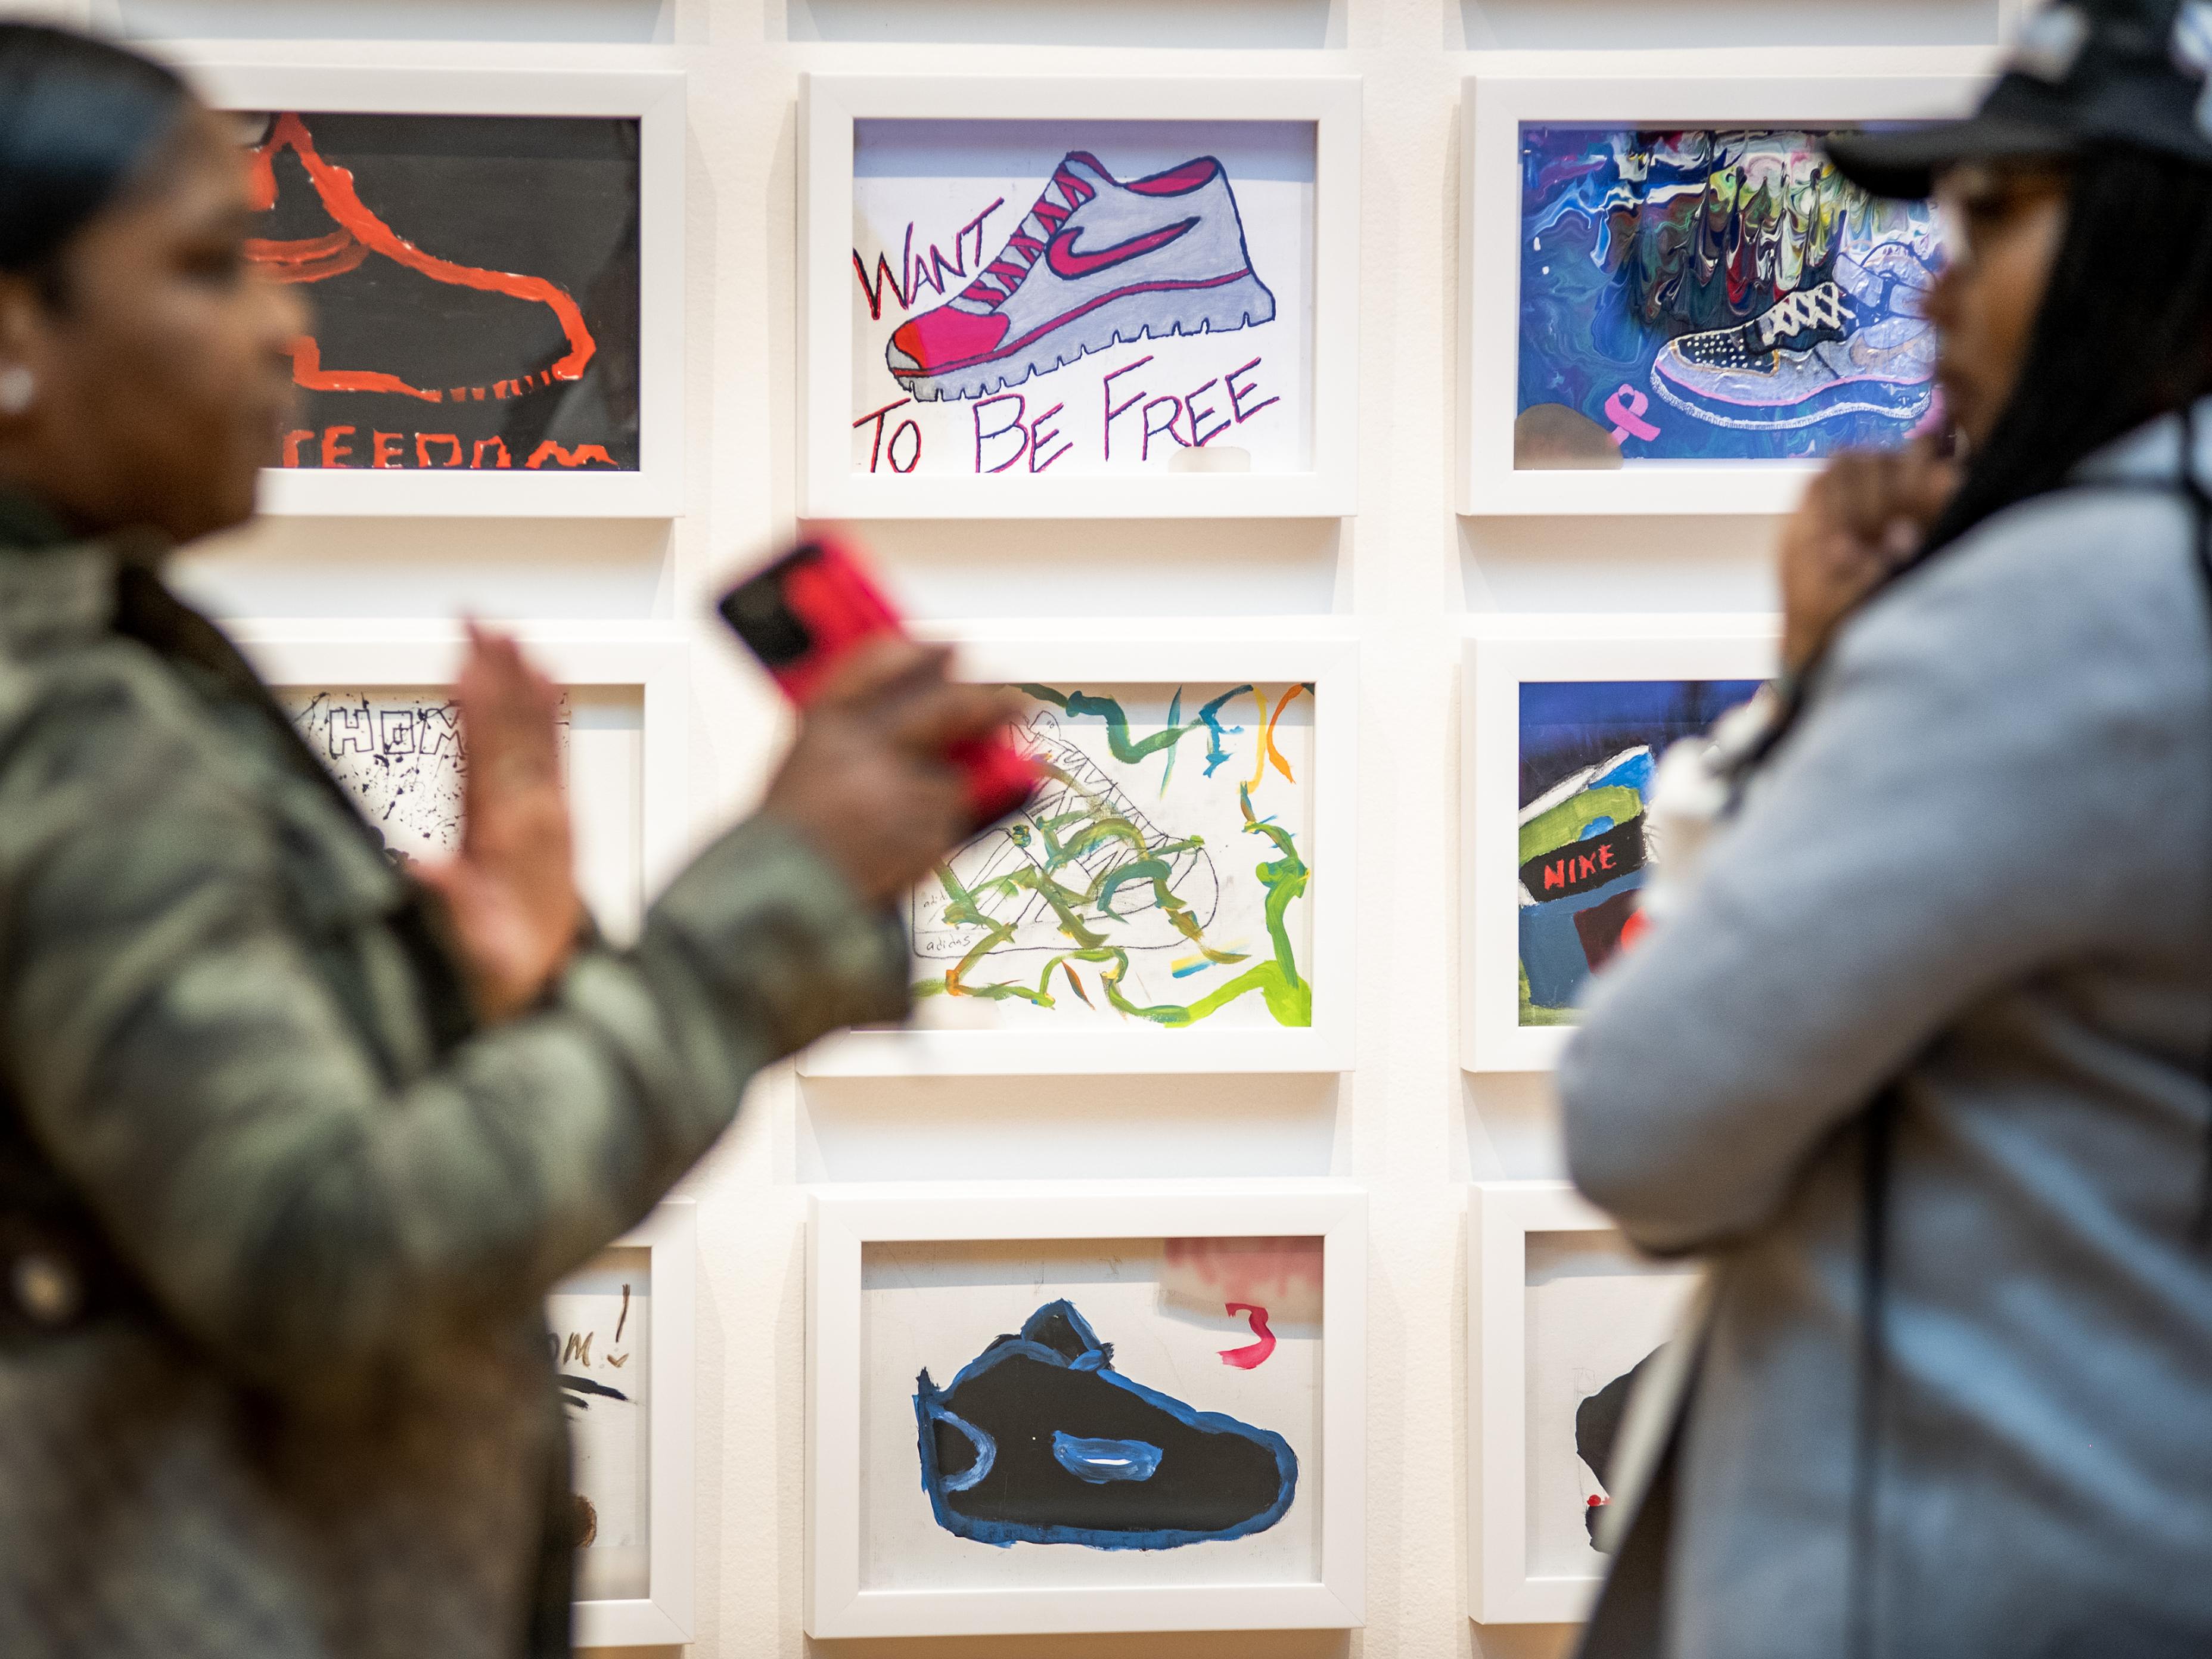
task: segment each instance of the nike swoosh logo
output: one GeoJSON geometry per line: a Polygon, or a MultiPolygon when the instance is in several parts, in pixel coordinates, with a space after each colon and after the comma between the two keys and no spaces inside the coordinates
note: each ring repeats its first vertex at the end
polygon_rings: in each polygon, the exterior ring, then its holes
{"type": "Polygon", "coordinates": [[[1180,239],[1197,225],[1199,219],[1192,217],[1094,252],[1079,252],[1074,245],[1081,234],[1080,227],[1061,231],[1048,243],[1046,258],[1051,270],[1064,279],[1075,281],[1157,251],[1180,239]]]}

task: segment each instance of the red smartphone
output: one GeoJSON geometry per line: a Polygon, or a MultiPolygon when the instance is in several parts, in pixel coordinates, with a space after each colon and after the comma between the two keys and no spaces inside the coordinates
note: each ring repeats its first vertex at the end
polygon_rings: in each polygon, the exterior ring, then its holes
{"type": "MultiPolygon", "coordinates": [[[[823,538],[800,545],[723,596],[716,609],[796,706],[803,708],[811,702],[832,669],[854,647],[877,637],[905,635],[903,623],[854,554],[837,543],[823,538]]],[[[963,770],[978,828],[1005,817],[1027,803],[1041,779],[1037,766],[1003,736],[955,744],[947,756],[963,770]]]]}

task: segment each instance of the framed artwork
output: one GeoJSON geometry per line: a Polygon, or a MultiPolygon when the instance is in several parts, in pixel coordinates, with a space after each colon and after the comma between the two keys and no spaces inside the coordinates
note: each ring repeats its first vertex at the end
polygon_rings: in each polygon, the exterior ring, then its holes
{"type": "MultiPolygon", "coordinates": [[[[459,632],[446,624],[245,622],[228,631],[293,717],[303,737],[356,799],[397,862],[452,853],[460,836],[466,748],[449,689],[465,649],[459,632]]],[[[560,715],[563,763],[576,836],[579,884],[599,924],[617,940],[633,937],[647,899],[675,869],[688,847],[686,773],[689,684],[685,642],[673,629],[598,627],[589,632],[544,624],[514,628],[530,659],[563,689],[560,715]]]]}
{"type": "Polygon", "coordinates": [[[308,303],[313,320],[291,350],[301,404],[277,466],[263,475],[262,505],[272,514],[671,517],[683,511],[684,79],[678,72],[404,69],[187,59],[185,66],[211,103],[235,113],[259,215],[247,256],[308,303]]]}
{"type": "Polygon", "coordinates": [[[1356,464],[1360,85],[1355,77],[973,77],[805,76],[800,123],[801,515],[816,518],[1340,516],[1353,511],[1356,464]]]}
{"type": "Polygon", "coordinates": [[[690,1200],[671,1200],[554,1291],[547,1303],[547,1322],[571,1444],[572,1523],[576,1546],[575,1639],[581,1647],[668,1644],[693,1639],[694,1381],[696,1261],[696,1208],[690,1200]]]}
{"type": "Polygon", "coordinates": [[[1964,112],[1985,82],[1986,52],[1916,52],[1911,73],[1804,75],[1794,52],[1727,53],[1727,71],[1689,75],[1482,73],[1465,83],[1462,513],[1477,514],[1786,512],[1823,459],[1844,447],[1890,447],[1939,422],[1933,333],[1922,304],[1942,261],[1933,204],[1876,201],[1841,179],[1820,147],[1828,131],[1964,112]]]}
{"type": "Polygon", "coordinates": [[[1645,1259],[1565,1181],[1478,1182],[1473,1189],[1468,1223],[1469,1554],[1470,1617],[1480,1623],[1565,1623],[1585,1618],[1609,1563],[1597,1545],[1597,1521],[1609,1497],[1607,1483],[1626,1397],[1642,1367],[1677,1333],[1701,1273],[1693,1264],[1645,1259]]]}
{"type": "Polygon", "coordinates": [[[1365,1199],[1358,1188],[1332,1182],[847,1187],[813,1194],[809,1243],[806,1633],[822,1638],[1358,1626],[1363,1621],[1365,1199]]]}
{"type": "Polygon", "coordinates": [[[1638,891],[1664,851],[1646,836],[1644,817],[1656,762],[1669,744],[1705,732],[1723,714],[1748,700],[1776,672],[1779,622],[1766,616],[1608,617],[1485,616],[1473,621],[1466,647],[1463,687],[1462,817],[1466,963],[1462,973],[1462,1066],[1478,1072],[1544,1070],[1555,1064],[1590,975],[1635,934],[1638,891]]]}
{"type": "Polygon", "coordinates": [[[927,631],[959,644],[963,677],[1017,687],[1024,708],[1015,740],[1043,766],[1044,783],[1026,810],[971,838],[910,898],[915,1010],[907,1027],[859,1030],[818,1043],[799,1060],[805,1075],[1341,1071],[1352,1063],[1351,890],[1356,801],[1356,646],[1351,636],[1305,626],[1206,634],[1155,623],[1078,633],[1042,623],[990,623],[927,631]]]}

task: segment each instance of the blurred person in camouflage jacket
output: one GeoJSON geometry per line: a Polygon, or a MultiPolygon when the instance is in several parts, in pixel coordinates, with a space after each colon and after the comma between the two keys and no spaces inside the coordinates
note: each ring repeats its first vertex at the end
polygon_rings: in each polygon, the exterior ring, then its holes
{"type": "Polygon", "coordinates": [[[653,907],[634,950],[597,942],[574,891],[550,687],[507,641],[478,635],[457,690],[470,755],[463,846],[448,864],[402,874],[224,636],[162,586],[165,550],[245,519],[288,414],[298,302],[252,273],[242,159],[226,127],[165,71],[112,47],[50,29],[0,24],[0,1655],[441,1659],[568,1651],[567,1452],[539,1307],[549,1287],[642,1217],[729,1122],[750,1077],[836,1024],[903,1012],[905,947],[888,905],[969,828],[945,747],[1006,717],[1000,695],[949,683],[942,653],[889,645],[855,662],[807,719],[759,814],[712,844],[653,907]]]}

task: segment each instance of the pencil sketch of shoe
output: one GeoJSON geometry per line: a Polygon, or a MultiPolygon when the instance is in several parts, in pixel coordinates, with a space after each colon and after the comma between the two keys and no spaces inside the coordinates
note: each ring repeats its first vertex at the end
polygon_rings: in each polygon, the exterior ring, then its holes
{"type": "Polygon", "coordinates": [[[1220,899],[1220,881],[1210,854],[1194,836],[1173,836],[1158,828],[1115,782],[1064,732],[1052,714],[1040,713],[1017,733],[1020,747],[1044,767],[1046,781],[1022,812],[977,836],[947,859],[937,892],[918,890],[912,905],[914,952],[923,961],[956,963],[963,974],[1024,954],[1108,948],[1123,951],[1183,951],[1212,922],[1220,899]]]}
{"type": "Polygon", "coordinates": [[[1284,1437],[1214,1412],[1203,1412],[1115,1371],[1111,1345],[1102,1343],[1073,1304],[1060,1299],[1036,1309],[1017,1334],[998,1336],[942,1390],[921,1370],[915,1396],[922,1483],[939,1524],[959,1537],[1004,1548],[1018,1543],[1074,1545],[1107,1550],[1159,1550],[1249,1535],[1273,1526],[1290,1509],[1297,1486],[1297,1458],[1284,1437]]]}
{"type": "Polygon", "coordinates": [[[1275,299],[1253,270],[1235,197],[1220,161],[1206,156],[1127,184],[1116,180],[1094,156],[1078,150],[1062,159],[1041,197],[996,257],[953,299],[902,324],[886,346],[886,362],[902,389],[918,401],[977,398],[1021,383],[1120,342],[1237,330],[1273,319],[1275,299]]]}
{"type": "Polygon", "coordinates": [[[249,156],[254,205],[265,216],[265,234],[247,240],[246,256],[275,281],[303,284],[344,283],[343,305],[327,305],[317,330],[294,343],[295,382],[308,391],[392,393],[428,403],[504,400],[581,379],[598,348],[580,308],[571,295],[548,279],[459,264],[434,256],[408,241],[362,202],[351,172],[323,158],[301,115],[277,113],[249,156]]]}
{"type": "Polygon", "coordinates": [[[1668,404],[1703,422],[1740,429],[1796,429],[1850,413],[1870,413],[1910,424],[1927,415],[1933,396],[1937,340],[1920,307],[1934,275],[1903,243],[1886,242],[1869,251],[1862,260],[1839,253],[1832,280],[1788,295],[1763,313],[1740,325],[1681,337],[1663,348],[1652,367],[1651,386],[1668,404]]]}

